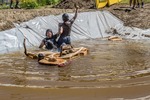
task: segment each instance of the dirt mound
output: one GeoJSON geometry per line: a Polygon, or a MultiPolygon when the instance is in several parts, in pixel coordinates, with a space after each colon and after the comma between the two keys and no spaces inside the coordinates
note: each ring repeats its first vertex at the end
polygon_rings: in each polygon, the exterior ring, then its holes
{"type": "Polygon", "coordinates": [[[58,4],[59,5],[54,6],[54,8],[67,9],[72,9],[76,7],[74,5],[76,4],[80,7],[78,8],[90,9],[95,8],[95,0],[61,0],[63,1],[58,4]]]}
{"type": "MultiPolygon", "coordinates": [[[[43,8],[41,9],[32,9],[28,10],[22,9],[6,9],[0,10],[0,31],[6,30],[12,28],[14,28],[14,24],[12,23],[18,23],[18,24],[29,20],[39,16],[56,15],[66,12],[69,13],[74,12],[74,9],[66,9],[47,8],[43,8]]],[[[113,10],[116,9],[125,9],[129,7],[129,5],[125,4],[119,4],[113,5],[109,7],[106,7],[100,10],[105,10],[109,11],[117,17],[123,21],[125,26],[135,27],[145,29],[149,29],[150,27],[150,15],[149,17],[150,9],[150,3],[148,3],[144,5],[144,8],[136,8],[136,10],[133,10],[129,12],[125,12],[124,10],[113,10]]],[[[92,0],[82,0],[82,3],[81,0],[68,0],[64,0],[61,4],[66,1],[66,2],[68,1],[64,7],[67,7],[67,5],[71,8],[71,7],[74,8],[74,4],[82,4],[86,4],[86,6],[84,6],[78,5],[81,7],[79,8],[88,7],[92,7],[91,5],[87,6],[90,2],[94,1],[92,0]],[[72,3],[71,4],[70,1],[72,1],[72,3]],[[87,3],[83,3],[86,2],[87,1],[87,3]],[[69,6],[69,2],[70,4],[69,6]],[[72,7],[71,5],[72,4],[72,7]]],[[[79,12],[90,11],[94,11],[97,9],[79,9],[79,12]]],[[[94,6],[94,3],[93,4],[94,6]]]]}
{"type": "MultiPolygon", "coordinates": [[[[44,8],[40,9],[32,9],[28,10],[24,9],[8,9],[0,10],[0,31],[2,31],[13,28],[15,27],[13,23],[17,23],[19,24],[23,22],[25,22],[39,16],[55,15],[56,15],[67,12],[70,13],[74,12],[74,9],[63,9],[47,8],[44,8]]],[[[91,9],[79,9],[80,12],[89,11],[93,9],[91,9]]]]}
{"type": "Polygon", "coordinates": [[[130,12],[126,12],[124,11],[127,7],[128,9],[130,8],[129,5],[125,4],[119,4],[113,5],[109,7],[103,9],[103,10],[107,10],[109,11],[117,17],[123,21],[125,26],[134,27],[145,29],[149,29],[150,27],[150,15],[149,17],[150,11],[150,3],[148,3],[144,5],[144,8],[135,8],[135,10],[131,10],[130,12]],[[114,10],[114,9],[118,9],[119,10],[114,10]]]}

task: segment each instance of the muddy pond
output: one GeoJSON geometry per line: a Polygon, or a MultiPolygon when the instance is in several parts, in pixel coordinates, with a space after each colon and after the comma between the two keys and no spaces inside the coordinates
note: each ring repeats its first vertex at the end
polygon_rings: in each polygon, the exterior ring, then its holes
{"type": "MultiPolygon", "coordinates": [[[[70,65],[63,67],[52,66],[42,65],[38,64],[37,60],[32,59],[28,58],[24,55],[23,51],[19,51],[14,53],[3,55],[2,53],[0,56],[0,85],[1,89],[0,94],[9,97],[6,99],[11,99],[11,93],[7,93],[6,91],[8,87],[13,89],[22,88],[26,89],[30,91],[31,88],[38,89],[39,93],[43,91],[41,89],[80,89],[83,91],[82,89],[103,89],[107,88],[108,90],[111,88],[125,88],[131,87],[142,86],[146,88],[150,87],[150,45],[149,47],[150,41],[148,40],[133,40],[113,41],[109,41],[105,39],[89,39],[87,40],[78,41],[72,42],[75,47],[79,47],[83,46],[89,49],[89,53],[87,56],[83,56],[73,59],[70,65]]],[[[139,97],[146,96],[150,95],[150,90],[143,92],[143,89],[141,96],[135,93],[135,97],[139,97]]],[[[116,98],[122,96],[119,94],[114,96],[112,92],[112,96],[106,98],[116,98]]],[[[18,99],[18,95],[12,99],[17,100],[21,100],[23,99],[18,99]]],[[[47,95],[45,100],[50,100],[47,95]]],[[[28,96],[32,98],[32,95],[28,95],[28,96]]],[[[80,90],[75,92],[77,94],[80,90]]],[[[121,97],[128,97],[129,95],[121,97]]],[[[58,99],[62,98],[60,95],[58,99]]],[[[123,99],[116,99],[119,100],[125,100],[123,99]]],[[[87,98],[88,96],[88,90],[87,92],[87,98]]],[[[69,97],[72,97],[70,93],[69,97]]],[[[70,99],[75,100],[76,98],[70,99]]],[[[69,93],[68,90],[65,91],[69,93]]],[[[106,99],[103,98],[102,100],[106,99]]],[[[7,97],[2,97],[5,98],[7,97]]]]}

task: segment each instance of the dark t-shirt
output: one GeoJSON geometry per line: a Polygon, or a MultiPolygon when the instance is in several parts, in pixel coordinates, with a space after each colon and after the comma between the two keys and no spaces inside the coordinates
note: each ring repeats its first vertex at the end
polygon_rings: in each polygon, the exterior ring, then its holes
{"type": "Polygon", "coordinates": [[[54,39],[52,38],[44,38],[43,41],[46,47],[46,48],[50,50],[51,49],[53,49],[54,41],[54,39]]]}
{"type": "Polygon", "coordinates": [[[63,29],[63,34],[62,32],[61,37],[70,36],[72,24],[73,24],[75,19],[72,19],[68,21],[63,23],[59,23],[59,27],[62,27],[63,29]]]}

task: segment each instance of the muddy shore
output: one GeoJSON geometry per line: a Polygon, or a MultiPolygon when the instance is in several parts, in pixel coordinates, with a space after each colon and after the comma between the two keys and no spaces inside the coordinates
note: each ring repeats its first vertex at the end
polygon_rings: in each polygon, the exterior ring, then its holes
{"type": "MultiPolygon", "coordinates": [[[[73,9],[66,9],[48,8],[43,8],[39,9],[34,9],[30,10],[20,9],[8,9],[0,10],[0,31],[3,31],[9,29],[14,28],[13,22],[14,23],[19,23],[24,22],[39,16],[45,16],[53,14],[51,15],[57,15],[66,12],[72,12],[75,10],[73,9]]],[[[125,4],[120,4],[114,5],[110,7],[106,7],[99,10],[107,10],[109,11],[124,22],[126,26],[136,27],[144,29],[146,29],[150,28],[150,15],[149,17],[150,9],[150,3],[146,3],[148,4],[145,4],[144,8],[136,8],[136,10],[133,10],[129,12],[126,12],[123,10],[128,9],[129,5],[125,4]],[[114,10],[114,9],[118,9],[119,10],[114,10]]],[[[94,11],[97,9],[80,9],[79,12],[90,11],[94,11]]]]}
{"type": "MultiPolygon", "coordinates": [[[[74,9],[63,9],[47,8],[43,8],[39,9],[29,9],[31,10],[27,9],[29,10],[25,9],[8,9],[0,10],[0,31],[2,31],[13,28],[15,27],[13,23],[18,23],[18,24],[35,18],[41,16],[56,15],[67,12],[70,13],[74,11],[74,9]]],[[[86,11],[94,11],[90,9],[80,9],[79,11],[81,12],[86,11]]]]}
{"type": "Polygon", "coordinates": [[[136,100],[134,99],[141,100],[149,100],[150,98],[149,93],[150,89],[150,85],[146,85],[144,86],[129,87],[119,88],[103,88],[97,89],[99,88],[93,89],[95,88],[89,89],[66,89],[68,88],[60,89],[40,89],[34,88],[36,89],[28,88],[4,87],[0,87],[0,92],[1,100],[61,100],[59,99],[64,100],[136,100]]]}

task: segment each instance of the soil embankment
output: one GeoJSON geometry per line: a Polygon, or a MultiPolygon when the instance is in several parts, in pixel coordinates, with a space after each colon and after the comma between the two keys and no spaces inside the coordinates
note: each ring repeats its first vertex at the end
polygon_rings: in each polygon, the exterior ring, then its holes
{"type": "Polygon", "coordinates": [[[108,8],[104,8],[104,10],[107,10],[114,14],[114,15],[120,19],[124,22],[125,26],[135,27],[145,29],[149,29],[150,27],[150,15],[149,17],[150,9],[150,3],[146,3],[148,4],[145,4],[144,8],[136,8],[136,9],[129,12],[126,12],[123,10],[128,9],[129,9],[129,5],[125,4],[122,4],[114,5],[108,8]],[[115,9],[117,10],[114,10],[115,9]]]}
{"type": "Polygon", "coordinates": [[[58,4],[59,5],[54,6],[55,8],[66,9],[73,9],[75,4],[79,6],[80,8],[85,9],[94,9],[95,7],[95,0],[63,0],[63,1],[58,4]]]}
{"type": "MultiPolygon", "coordinates": [[[[63,3],[59,4],[60,8],[65,7],[62,9],[58,9],[57,4],[56,8],[48,8],[34,9],[30,10],[20,9],[8,9],[0,10],[0,31],[2,31],[13,28],[14,27],[13,23],[21,23],[27,21],[36,17],[40,16],[55,15],[60,14],[66,12],[72,12],[75,10],[73,9],[65,9],[68,8],[72,8],[75,3],[74,3],[75,1],[70,4],[69,1],[71,2],[72,0],[65,1],[67,1],[66,3],[62,2],[63,3]],[[65,6],[60,6],[62,5],[67,5],[65,6]],[[68,5],[73,5],[71,6],[66,6],[68,5]]],[[[146,3],[148,4],[145,4],[144,8],[136,8],[136,10],[133,10],[129,12],[125,12],[124,10],[130,6],[126,4],[117,4],[110,7],[106,7],[99,10],[107,10],[109,11],[124,22],[126,26],[136,27],[144,29],[146,29],[150,28],[150,15],[149,17],[150,9],[150,3],[146,3]],[[118,10],[113,10],[116,9],[118,10]]],[[[77,2],[77,3],[81,9],[80,8],[79,12],[90,11],[94,11],[97,9],[89,9],[89,8],[93,8],[94,5],[92,1],[91,2],[83,3],[81,3],[77,2]],[[89,6],[87,6],[91,4],[91,7],[89,6]]],[[[91,0],[88,0],[89,1],[91,0]]]]}

